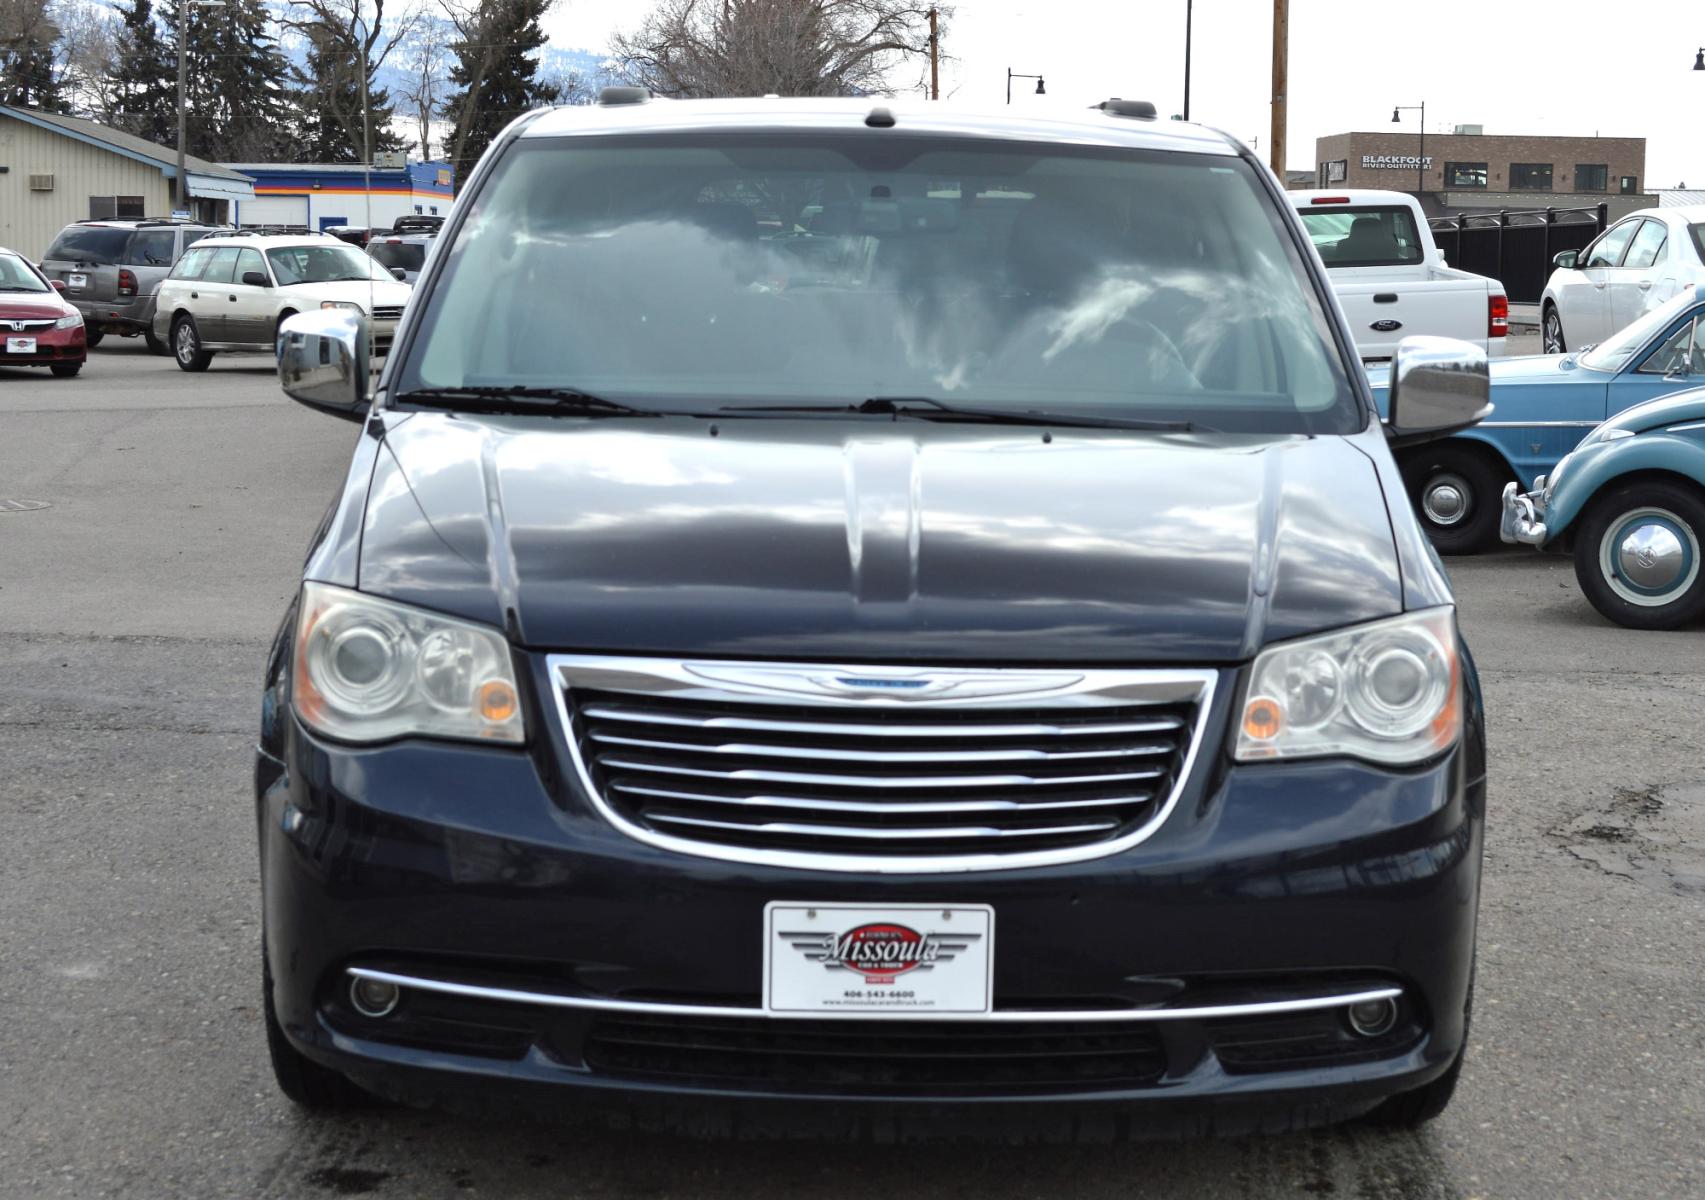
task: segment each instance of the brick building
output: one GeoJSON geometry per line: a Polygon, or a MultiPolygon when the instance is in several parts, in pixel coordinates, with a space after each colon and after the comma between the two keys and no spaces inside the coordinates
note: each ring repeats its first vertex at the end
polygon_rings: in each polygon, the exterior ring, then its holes
{"type": "Polygon", "coordinates": [[[1424,205],[1432,211],[1453,213],[1467,209],[1576,208],[1608,203],[1611,220],[1636,209],[1657,205],[1656,197],[1645,190],[1645,139],[1482,134],[1479,126],[1459,126],[1454,134],[1426,134],[1424,162],[1417,162],[1421,142],[1415,129],[1344,133],[1317,139],[1314,187],[1378,188],[1421,193],[1424,205]]]}

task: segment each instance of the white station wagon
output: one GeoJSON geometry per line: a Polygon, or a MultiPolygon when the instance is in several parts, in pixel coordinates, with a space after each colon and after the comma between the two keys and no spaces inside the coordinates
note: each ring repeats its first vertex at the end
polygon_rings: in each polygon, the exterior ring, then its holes
{"type": "Polygon", "coordinates": [[[156,336],[168,344],[181,370],[205,371],[215,352],[273,352],[280,323],[292,315],[317,309],[347,309],[370,318],[375,353],[386,353],[412,288],[358,249],[328,235],[211,235],[185,253],[158,289],[153,329],[156,336]]]}

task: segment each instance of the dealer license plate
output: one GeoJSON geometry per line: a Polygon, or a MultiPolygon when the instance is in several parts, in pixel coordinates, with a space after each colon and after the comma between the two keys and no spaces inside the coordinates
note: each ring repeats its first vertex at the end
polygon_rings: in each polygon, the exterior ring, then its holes
{"type": "Polygon", "coordinates": [[[815,904],[772,902],[765,908],[764,1009],[770,1015],[926,1017],[947,1014],[982,1014],[991,1010],[994,914],[987,905],[888,905],[877,907],[829,903],[815,904]]]}
{"type": "Polygon", "coordinates": [[[37,342],[36,338],[18,337],[7,337],[6,342],[6,351],[10,354],[35,354],[37,349],[37,342]]]}
{"type": "Polygon", "coordinates": [[[71,289],[81,289],[86,287],[88,282],[88,278],[86,274],[78,273],[73,273],[68,276],[67,284],[71,289]]]}

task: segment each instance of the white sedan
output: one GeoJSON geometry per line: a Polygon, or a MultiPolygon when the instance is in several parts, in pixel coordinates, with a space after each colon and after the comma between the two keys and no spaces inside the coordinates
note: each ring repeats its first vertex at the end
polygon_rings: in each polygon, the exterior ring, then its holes
{"type": "Polygon", "coordinates": [[[1564,251],[1553,258],[1554,269],[1543,292],[1541,309],[1544,352],[1561,353],[1597,344],[1687,288],[1705,283],[1705,206],[1680,206],[1639,210],[1612,225],[1583,251],[1564,251]]]}

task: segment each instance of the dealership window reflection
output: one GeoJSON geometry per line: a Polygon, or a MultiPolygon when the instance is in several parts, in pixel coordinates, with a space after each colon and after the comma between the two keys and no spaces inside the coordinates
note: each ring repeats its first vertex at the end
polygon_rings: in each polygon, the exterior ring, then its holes
{"type": "Polygon", "coordinates": [[[1445,167],[1446,188],[1457,189],[1485,189],[1488,184],[1488,164],[1484,162],[1446,162],[1445,167]]]}
{"type": "Polygon", "coordinates": [[[1574,180],[1576,192],[1604,192],[1608,190],[1608,166],[1603,164],[1576,164],[1575,169],[1574,180]]]}
{"type": "Polygon", "coordinates": [[[1552,190],[1553,165],[1549,163],[1512,163],[1510,167],[1510,186],[1512,190],[1552,190]]]}

